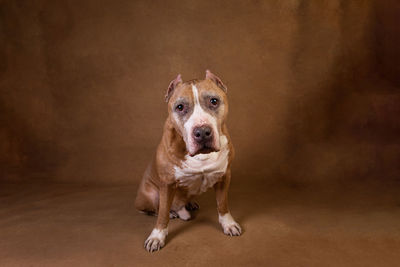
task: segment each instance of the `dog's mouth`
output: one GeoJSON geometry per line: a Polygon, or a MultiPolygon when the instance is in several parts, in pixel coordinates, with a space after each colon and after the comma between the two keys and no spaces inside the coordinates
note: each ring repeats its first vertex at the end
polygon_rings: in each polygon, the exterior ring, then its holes
{"type": "Polygon", "coordinates": [[[195,152],[190,154],[191,157],[195,156],[199,154],[208,154],[213,152],[217,152],[220,150],[218,150],[212,146],[205,144],[198,148],[195,152]]]}

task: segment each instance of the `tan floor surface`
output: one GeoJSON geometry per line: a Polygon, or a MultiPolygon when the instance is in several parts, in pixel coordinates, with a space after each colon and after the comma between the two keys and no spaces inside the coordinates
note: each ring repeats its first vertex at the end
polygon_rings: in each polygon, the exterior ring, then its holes
{"type": "Polygon", "coordinates": [[[212,191],[198,198],[201,207],[193,221],[185,222],[175,219],[170,224],[170,232],[166,247],[157,253],[151,254],[145,251],[142,246],[154,223],[156,218],[137,213],[133,207],[135,186],[104,187],[62,184],[0,184],[0,266],[400,266],[400,200],[392,189],[377,189],[373,187],[355,191],[350,187],[340,193],[327,189],[275,186],[240,186],[234,183],[231,194],[231,211],[245,230],[241,237],[228,237],[223,234],[218,224],[212,191]]]}

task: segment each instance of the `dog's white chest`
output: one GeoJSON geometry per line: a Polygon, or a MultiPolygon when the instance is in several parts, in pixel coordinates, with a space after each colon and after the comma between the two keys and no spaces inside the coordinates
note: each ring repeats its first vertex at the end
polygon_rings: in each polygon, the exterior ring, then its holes
{"type": "Polygon", "coordinates": [[[187,188],[189,195],[197,195],[205,192],[217,182],[225,174],[228,164],[228,160],[229,150],[227,144],[227,140],[225,136],[221,136],[221,150],[218,152],[214,152],[207,154],[199,154],[193,157],[186,156],[184,161],[182,161],[181,167],[175,166],[175,178],[179,186],[187,188]]]}

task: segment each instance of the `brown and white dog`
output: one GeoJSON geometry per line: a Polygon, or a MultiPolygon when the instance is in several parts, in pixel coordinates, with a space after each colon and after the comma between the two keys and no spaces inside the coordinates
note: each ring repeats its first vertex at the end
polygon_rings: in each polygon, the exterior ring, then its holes
{"type": "Polygon", "coordinates": [[[229,211],[227,198],[231,175],[230,167],[234,154],[233,147],[227,130],[226,121],[228,110],[227,88],[218,77],[207,70],[205,79],[183,82],[180,75],[170,83],[166,96],[169,115],[165,123],[163,135],[155,156],[145,172],[137,194],[135,206],[138,210],[151,214],[157,214],[158,218],[155,227],[145,242],[145,249],[151,252],[156,251],[164,246],[168,230],[169,219],[178,217],[188,221],[191,217],[190,211],[198,208],[197,204],[192,201],[193,197],[207,191],[211,186],[215,188],[219,221],[225,234],[238,237],[241,233],[241,227],[232,217],[229,211]]]}

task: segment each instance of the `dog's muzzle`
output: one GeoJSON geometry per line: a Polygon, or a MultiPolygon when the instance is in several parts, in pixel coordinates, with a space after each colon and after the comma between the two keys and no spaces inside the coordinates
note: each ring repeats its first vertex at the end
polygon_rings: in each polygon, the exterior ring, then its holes
{"type": "Polygon", "coordinates": [[[213,131],[211,127],[207,125],[202,125],[204,126],[199,126],[194,128],[192,133],[192,137],[195,142],[197,147],[197,151],[196,154],[201,153],[208,153],[216,151],[216,150],[214,146],[214,138],[213,131]]]}

